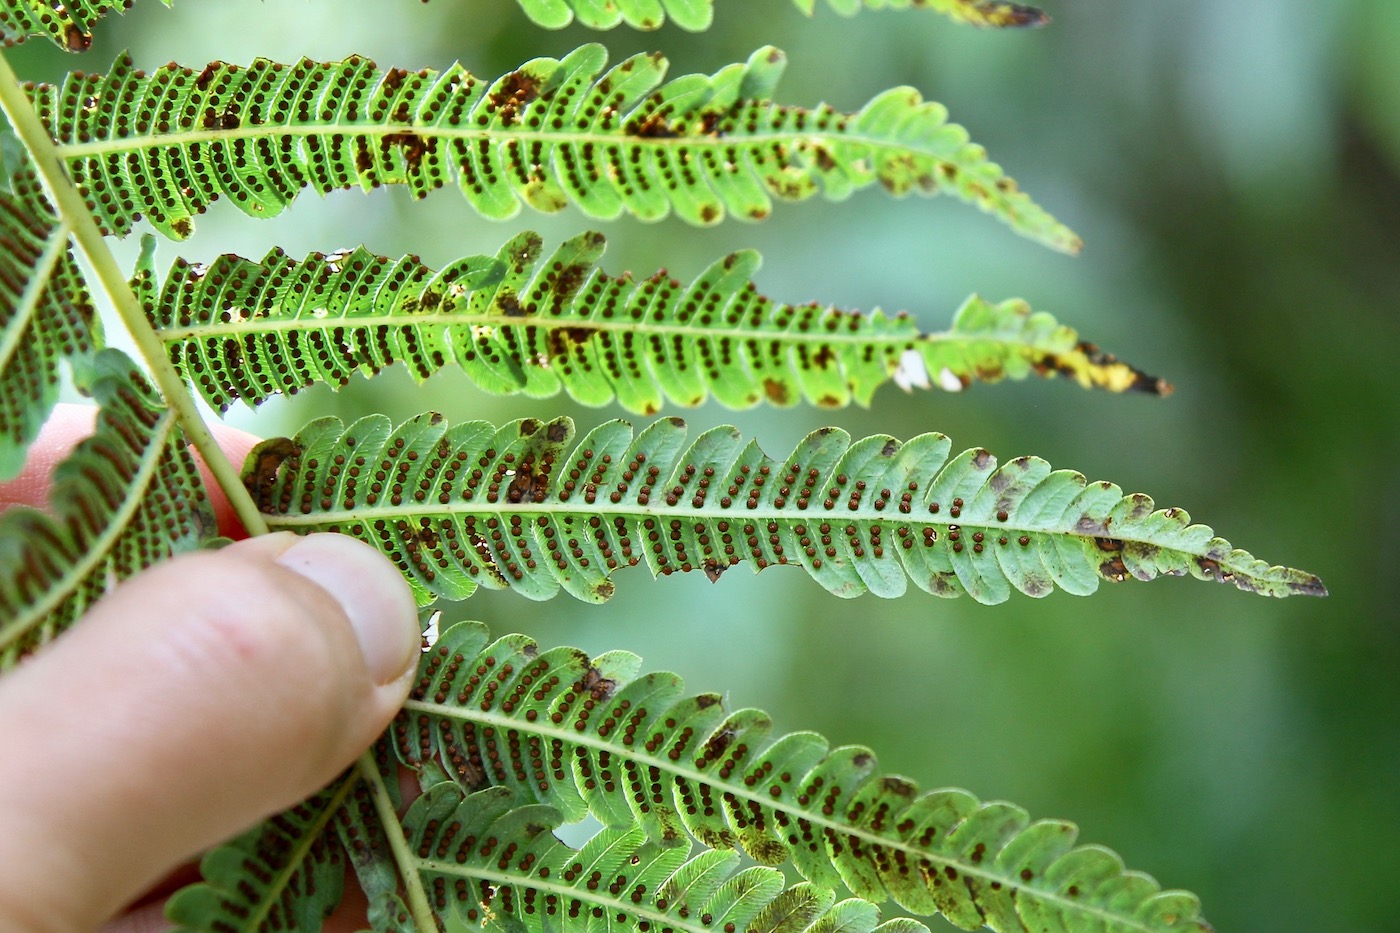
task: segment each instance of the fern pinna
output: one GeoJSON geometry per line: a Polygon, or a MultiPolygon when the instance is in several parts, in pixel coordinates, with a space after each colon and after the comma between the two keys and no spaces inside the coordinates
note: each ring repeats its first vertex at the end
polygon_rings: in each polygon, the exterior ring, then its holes
{"type": "Polygon", "coordinates": [[[808,403],[828,408],[871,403],[875,389],[887,381],[958,391],[973,381],[1061,374],[1084,386],[1165,395],[1171,387],[1081,340],[1073,330],[1015,300],[993,305],[974,296],[959,309],[949,331],[922,334],[909,314],[861,314],[813,304],[793,306],[759,296],[751,281],[760,259],[752,250],[726,256],[686,285],[660,272],[641,280],[610,276],[597,268],[605,243],[600,233],[583,234],[546,256],[540,236],[526,232],[510,240],[495,257],[467,257],[434,272],[414,257],[391,259],[360,249],[295,261],[276,249],[260,263],[226,255],[207,265],[178,262],[159,286],[147,261],[134,282],[171,360],[210,404],[224,410],[237,399],[253,405],[276,393],[294,393],[317,382],[341,387],[356,370],[371,375],[400,360],[420,382],[453,361],[485,391],[548,396],[563,389],[585,405],[615,401],[630,411],[654,414],[667,402],[696,406],[712,395],[730,408],[808,403]]]}
{"type": "Polygon", "coordinates": [[[802,200],[820,193],[835,201],[877,183],[894,194],[950,192],[994,214],[1026,235],[1068,252],[1079,249],[1079,239],[1017,188],[938,104],[925,102],[912,88],[896,88],[879,95],[857,114],[776,105],[769,100],[786,61],[781,51],[768,47],[710,77],[692,74],[662,84],[668,63],[660,55],[637,55],[604,72],[607,54],[601,45],[586,45],[561,60],[540,58],[489,82],[456,65],[442,72],[383,69],[360,57],[332,63],[256,61],[246,68],[214,62],[201,70],[170,65],[145,74],[124,57],[105,75],[72,76],[62,85],[33,88],[35,107],[105,231],[124,236],[143,215],[156,229],[179,238],[191,234],[193,217],[222,195],[253,216],[272,217],[303,191],[405,184],[418,198],[453,181],[480,214],[499,220],[515,215],[522,202],[547,213],[572,205],[591,217],[658,219],[673,211],[694,224],[715,224],[727,214],[756,221],[769,215],[773,199],[802,200]]]}
{"type": "MultiPolygon", "coordinates": [[[[366,59],[139,68],[123,55],[104,73],[72,74],[56,85],[18,85],[0,54],[0,100],[26,153],[4,165],[0,214],[0,475],[13,475],[54,402],[64,366],[101,407],[96,434],[58,470],[56,515],[17,509],[0,518],[0,671],[42,647],[120,579],[215,536],[186,437],[202,444],[192,391],[221,409],[404,364],[420,380],[451,364],[486,392],[555,395],[650,415],[670,404],[868,406],[882,383],[959,390],[976,381],[1062,375],[1086,387],[1164,395],[1171,389],[1023,302],[968,299],[945,332],[923,332],[910,316],[781,303],[755,291],[756,253],[729,254],[689,281],[602,271],[603,236],[586,232],[548,251],[539,235],[519,233],[492,256],[465,257],[438,269],[353,246],[296,260],[275,249],[259,262],[230,255],[157,274],[149,248],[126,283],[99,236],[128,234],[140,220],[178,240],[218,197],[259,218],[278,214],[302,192],[403,185],[416,197],[451,184],[485,218],[570,208],[593,218],[765,219],[776,201],[844,197],[877,186],[892,194],[951,192],[1055,250],[1076,252],[1079,238],[1029,198],[935,105],[908,87],[881,92],[855,114],[772,102],[786,58],[771,46],[714,74],[666,79],[662,56],[636,55],[608,69],[601,45],[482,79],[457,64],[441,72],[378,66],[366,59]],[[133,333],[153,380],[104,342],[73,241],[133,333]]],[[[550,649],[467,622],[428,638],[413,696],[376,747],[327,789],[205,857],[203,881],[173,898],[168,916],[187,930],[316,930],[340,900],[347,866],[365,891],[375,931],[467,929],[922,933],[915,919],[879,919],[878,901],[971,930],[1208,930],[1193,895],[1165,890],[1100,847],[1075,847],[1073,826],[879,773],[873,753],[800,732],[774,739],[764,713],[726,710],[718,694],[687,695],[674,674],[640,674],[636,655],[550,649]],[[588,815],[604,828],[576,850],[552,831],[588,815]],[[398,768],[416,773],[421,794],[402,799],[398,768]]],[[[813,432],[780,460],[726,426],[690,437],[675,417],[640,428],[609,420],[577,438],[570,418],[455,424],[428,413],[397,426],[378,414],[348,425],[326,418],[254,449],[238,485],[225,462],[221,483],[251,529],[330,530],[361,537],[396,561],[423,604],[489,587],[604,602],[624,567],[721,576],[737,564],[798,566],[831,594],[896,596],[908,588],[996,604],[1012,594],[1092,593],[1102,581],[1189,575],[1272,596],[1326,593],[1315,575],[1259,561],[1176,510],[1027,456],[1000,463],[981,447],[953,456],[943,435],[851,437],[835,427],[813,432]]],[[[537,25],[705,29],[715,14],[711,0],[518,0],[537,25]]],[[[46,35],[74,52],[89,47],[94,22],[128,2],[23,2],[0,3],[0,40],[46,35]]],[[[929,9],[982,26],[1043,25],[1040,11],[1003,0],[828,0],[832,11],[929,9]]]]}
{"type": "MultiPolygon", "coordinates": [[[[657,29],[669,20],[684,29],[696,31],[707,29],[713,20],[713,0],[516,0],[532,21],[547,28],[562,28],[575,20],[596,29],[609,29],[623,23],[638,29],[657,29]]],[[[101,16],[127,9],[133,0],[75,0],[60,4],[25,0],[0,5],[0,42],[9,45],[30,36],[46,36],[70,51],[85,51],[92,44],[92,27],[101,16]]],[[[826,0],[830,7],[839,14],[852,16],[863,7],[874,9],[905,9],[921,7],[942,13],[958,21],[980,26],[999,27],[1042,26],[1050,20],[1040,9],[1007,0],[826,0]]],[[[808,16],[814,13],[817,0],[792,0],[808,16]]]]}
{"type": "Polygon", "coordinates": [[[614,571],[645,562],[655,575],[702,570],[714,578],[743,560],[762,568],[796,563],[832,594],[848,597],[869,591],[888,598],[903,594],[907,578],[934,595],[969,594],[982,603],[1002,602],[1015,590],[1044,597],[1056,587],[1085,596],[1101,581],[1190,574],[1273,596],[1325,593],[1315,575],[1259,562],[1176,509],[1156,510],[1151,498],[1051,467],[1039,458],[1021,457],[1001,466],[986,449],[970,449],[949,460],[950,440],[930,433],[903,443],[882,435],[856,441],[835,427],[813,432],[784,459],[773,460],[732,428],[718,427],[687,444],[684,421],[664,418],[636,435],[625,421],[606,422],[575,443],[571,420],[523,420],[499,427],[476,421],[450,427],[430,413],[393,429],[385,416],[370,416],[346,428],[334,417],[311,423],[294,439],[269,440],[250,455],[247,482],[272,529],[346,532],[381,549],[396,562],[423,599],[467,597],[479,584],[512,589],[534,599],[550,598],[561,588],[583,600],[602,601],[614,592],[614,571]]]}

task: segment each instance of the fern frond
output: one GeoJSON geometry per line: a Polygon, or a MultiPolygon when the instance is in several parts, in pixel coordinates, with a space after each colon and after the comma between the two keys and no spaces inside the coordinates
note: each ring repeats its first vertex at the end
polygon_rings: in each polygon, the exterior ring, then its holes
{"type": "Polygon", "coordinates": [[[369,374],[401,360],[420,381],[454,362],[485,391],[545,397],[564,390],[581,403],[598,406],[616,400],[630,411],[655,414],[667,400],[694,407],[711,395],[730,408],[748,408],[764,401],[791,406],[803,399],[826,408],[869,403],[877,388],[892,378],[929,388],[931,372],[944,389],[958,390],[972,381],[1063,374],[1088,387],[1165,393],[1171,387],[1083,343],[1073,330],[1015,300],[996,305],[970,297],[945,333],[921,333],[909,315],[860,314],[817,305],[782,305],[758,294],[751,281],[761,259],[752,251],[730,254],[686,285],[660,272],[641,281],[608,275],[596,267],[606,245],[601,233],[585,233],[546,255],[539,235],[523,232],[493,257],[466,257],[434,272],[413,256],[390,260],[359,249],[295,261],[276,249],[260,263],[225,254],[206,266],[177,261],[158,290],[149,267],[140,268],[134,284],[171,359],[210,404],[225,410],[236,398],[252,404],[320,382],[343,386],[357,370],[369,374]]]}
{"type": "Polygon", "coordinates": [[[13,507],[0,515],[0,671],[9,667],[68,627],[112,586],[158,560],[195,548],[215,533],[215,523],[203,490],[203,483],[173,416],[123,353],[106,349],[95,358],[96,381],[90,390],[101,406],[95,435],[84,441],[56,468],[51,497],[53,516],[25,507],[13,507]]]}
{"type": "Polygon", "coordinates": [[[873,904],[855,898],[836,904],[832,895],[805,882],[788,888],[780,871],[759,865],[740,870],[737,853],[709,850],[688,859],[688,849],[651,843],[640,827],[602,829],[578,851],[560,842],[550,831],[559,821],[558,811],[544,805],[518,805],[510,792],[501,787],[468,795],[452,783],[442,783],[428,789],[411,807],[404,826],[431,894],[434,911],[447,929],[518,929],[536,933],[565,927],[591,930],[632,929],[698,933],[714,931],[765,933],[841,930],[847,933],[916,933],[927,929],[912,921],[895,921],[878,928],[879,912],[873,904]]]}
{"type": "Polygon", "coordinates": [[[949,440],[929,433],[905,443],[880,435],[855,441],[837,427],[812,432],[785,460],[773,460],[731,427],[714,428],[687,446],[685,424],[678,417],[655,422],[636,437],[626,422],[608,421],[574,445],[571,419],[517,421],[498,428],[480,421],[450,427],[435,413],[393,427],[385,416],[369,416],[346,428],[334,417],[311,422],[295,439],[266,442],[250,454],[244,480],[272,529],[344,531],[377,547],[396,562],[422,599],[467,597],[480,583],[544,600],[563,588],[580,599],[601,602],[613,594],[613,571],[645,562],[654,574],[703,570],[712,578],[747,559],[758,568],[795,563],[836,596],[901,595],[909,578],[921,589],[943,597],[967,593],[984,604],[1005,601],[1012,589],[1042,597],[1056,586],[1077,595],[1092,593],[1101,581],[1189,574],[1269,595],[1324,594],[1321,582],[1309,573],[1265,564],[1198,525],[1181,509],[1156,510],[1151,498],[1050,467],[1040,458],[1022,457],[1001,466],[986,449],[970,449],[949,460],[949,440]]]}
{"type": "MultiPolygon", "coordinates": [[[[667,20],[684,29],[698,32],[709,28],[713,19],[713,0],[524,0],[518,0],[522,8],[535,23],[550,28],[563,28],[575,20],[586,26],[597,29],[610,29],[622,23],[637,29],[650,30],[660,28],[667,20]]],[[[899,10],[921,8],[937,11],[958,21],[983,26],[1007,27],[1044,25],[1049,19],[1044,13],[1034,8],[1005,0],[827,0],[830,7],[840,15],[852,16],[862,8],[899,10]]],[[[812,15],[816,6],[816,0],[792,0],[805,14],[812,15]]]]}
{"type": "MultiPolygon", "coordinates": [[[[120,13],[130,7],[134,0],[8,0],[0,6],[0,44],[10,46],[32,36],[46,36],[62,48],[76,52],[86,51],[92,43],[92,27],[98,19],[113,12],[120,13]]],[[[162,0],[169,7],[173,0],[162,0]]]]}
{"type": "MultiPolygon", "coordinates": [[[[1021,808],[1005,803],[984,803],[962,790],[922,791],[906,778],[881,774],[874,753],[860,746],[831,749],[824,738],[808,731],[772,738],[770,718],[755,709],[727,712],[718,694],[687,695],[680,677],[665,672],[638,676],[639,659],[618,651],[593,659],[574,648],[543,650],[525,636],[508,636],[489,644],[486,629],[478,623],[460,623],[445,631],[428,654],[406,707],[391,726],[400,757],[413,768],[445,769],[465,791],[492,785],[520,800],[556,808],[572,821],[591,813],[630,847],[648,837],[679,864],[690,837],[716,850],[738,848],[764,866],[791,863],[812,885],[879,902],[889,897],[914,914],[940,913],[965,929],[1163,931],[1208,930],[1194,895],[1161,889],[1151,877],[1125,869],[1117,855],[1097,846],[1075,847],[1076,827],[1062,821],[1031,821],[1021,808]]],[[[451,809],[457,798],[434,788],[412,822],[435,821],[437,834],[418,843],[420,854],[441,840],[475,864],[484,861],[465,840],[518,839],[526,818],[519,809],[508,829],[484,831],[493,817],[451,809]],[[454,802],[439,805],[437,793],[454,802]]],[[[453,864],[437,847],[433,864],[453,864]]],[[[600,888],[611,879],[612,863],[601,874],[600,888]]],[[[515,861],[534,851],[521,842],[515,861]]],[[[484,881],[509,881],[493,871],[484,881]]]]}
{"type": "Polygon", "coordinates": [[[125,234],[140,215],[171,236],[189,235],[192,217],[221,195],[254,217],[277,215],[306,187],[321,193],[340,188],[406,184],[416,197],[453,182],[487,218],[512,217],[524,202],[546,213],[574,204],[588,216],[610,219],[626,212],[651,221],[673,211],[693,224],[715,224],[728,212],[752,220],[768,216],[774,199],[801,200],[820,193],[836,201],[877,182],[893,194],[950,192],[1056,249],[1076,251],[1080,240],[1021,192],[945,112],[908,87],[886,91],[856,114],[776,105],[769,100],[786,58],[769,47],[711,77],[693,74],[661,84],[668,64],[660,55],[637,55],[604,72],[606,51],[587,44],[561,60],[539,58],[494,81],[483,81],[456,65],[443,72],[381,69],[366,59],[286,65],[259,59],[246,68],[216,62],[199,71],[169,65],[146,75],[123,56],[108,75],[70,75],[61,86],[35,86],[30,96],[88,202],[108,233],[125,234]]]}
{"type": "Polygon", "coordinates": [[[267,820],[242,835],[210,851],[200,862],[201,882],[182,889],[167,903],[166,916],[183,933],[204,933],[213,929],[225,933],[255,933],[269,929],[292,933],[317,933],[342,898],[346,858],[337,835],[337,824],[355,809],[352,793],[356,783],[352,773],[294,807],[267,820]]]}
{"type": "Polygon", "coordinates": [[[70,229],[53,210],[33,173],[23,166],[8,177],[8,190],[0,191],[0,479],[12,478],[23,465],[27,448],[57,401],[60,384],[60,361],[69,360],[79,371],[86,369],[86,359],[101,344],[100,321],[70,247],[70,229]]]}

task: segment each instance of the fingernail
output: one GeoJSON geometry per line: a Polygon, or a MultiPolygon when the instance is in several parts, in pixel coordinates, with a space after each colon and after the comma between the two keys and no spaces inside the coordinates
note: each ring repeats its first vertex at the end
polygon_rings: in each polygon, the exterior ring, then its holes
{"type": "Polygon", "coordinates": [[[367,668],[377,684],[383,685],[398,679],[416,658],[420,643],[415,602],[407,583],[389,561],[368,545],[344,535],[324,533],[306,536],[277,557],[277,562],[318,584],[341,604],[355,631],[367,668]]]}

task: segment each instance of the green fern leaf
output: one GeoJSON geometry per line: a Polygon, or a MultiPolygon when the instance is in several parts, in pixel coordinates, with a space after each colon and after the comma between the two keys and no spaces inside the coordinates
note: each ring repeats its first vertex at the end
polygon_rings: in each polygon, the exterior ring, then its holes
{"type": "Polygon", "coordinates": [[[71,626],[111,586],[160,559],[196,548],[216,530],[199,474],[172,415],[123,353],[105,349],[95,359],[97,377],[91,391],[101,406],[96,432],[57,467],[51,499],[54,516],[24,507],[12,507],[0,515],[0,672],[71,626]]]}
{"type": "Polygon", "coordinates": [[[66,359],[85,374],[88,356],[102,343],[98,317],[71,251],[69,227],[57,217],[32,172],[26,166],[8,177],[9,189],[0,192],[0,480],[14,476],[23,465],[27,446],[33,440],[58,398],[61,376],[59,363],[66,359]]]}
{"type": "MultiPolygon", "coordinates": [[[[548,28],[563,28],[575,19],[592,28],[609,29],[623,22],[634,28],[648,30],[660,28],[668,18],[683,29],[703,32],[713,21],[713,0],[529,0],[517,0],[532,21],[548,28]]],[[[86,51],[92,43],[92,25],[102,16],[127,9],[133,0],[21,0],[0,5],[0,43],[9,46],[32,36],[46,36],[68,51],[86,51]]],[[[958,21],[984,26],[1039,26],[1048,22],[1048,17],[1035,8],[1003,0],[827,0],[832,8],[842,15],[853,15],[863,6],[874,9],[923,7],[938,11],[958,21]]],[[[809,16],[815,9],[815,0],[793,0],[809,16]]],[[[169,7],[173,1],[161,0],[169,7]]]]}
{"type": "MultiPolygon", "coordinates": [[[[961,790],[922,791],[905,778],[881,774],[873,752],[859,747],[835,748],[813,732],[772,738],[770,719],[756,709],[727,712],[717,694],[685,695],[681,678],[665,673],[637,676],[635,656],[590,658],[576,649],[543,650],[521,635],[492,642],[480,623],[460,623],[444,632],[423,661],[421,678],[391,730],[402,761],[412,767],[445,768],[462,788],[451,794],[434,787],[410,817],[420,855],[435,848],[433,865],[454,865],[441,846],[487,871],[481,883],[511,883],[466,847],[465,839],[517,839],[530,808],[513,810],[514,827],[497,831],[483,804],[453,810],[461,793],[492,785],[501,793],[498,811],[510,800],[539,803],[576,820],[590,813],[613,831],[623,853],[649,837],[657,859],[668,849],[684,854],[690,837],[713,849],[739,849],[762,865],[792,864],[812,884],[823,890],[846,888],[863,900],[893,900],[917,915],[940,913],[964,929],[1163,931],[1208,930],[1192,894],[1161,890],[1151,877],[1125,869],[1116,854],[1099,847],[1075,847],[1076,828],[1062,821],[1031,821],[1022,809],[1006,803],[983,803],[961,790]],[[430,821],[435,828],[430,837],[416,827],[430,821]]],[[[587,868],[574,868],[574,879],[592,877],[587,868]]],[[[516,860],[537,851],[521,843],[516,860]]],[[[611,878],[612,863],[602,871],[601,887],[611,878]]]]}
{"type": "MultiPolygon", "coordinates": [[[[110,13],[125,11],[134,0],[11,0],[0,5],[0,44],[9,46],[33,36],[46,36],[65,50],[77,52],[86,51],[92,43],[92,26],[100,18],[110,13]]],[[[173,0],[162,0],[168,7],[173,0]]]]}
{"type": "Polygon", "coordinates": [[[756,293],[751,280],[761,260],[752,250],[726,256],[687,285],[659,273],[641,281],[604,274],[596,266],[606,244],[597,232],[574,238],[547,256],[538,235],[523,232],[494,257],[462,258],[436,273],[411,256],[393,260],[358,250],[292,260],[276,249],[260,263],[225,255],[206,266],[178,261],[158,291],[149,267],[139,269],[134,285],[174,363],[210,404],[225,410],[236,398],[252,404],[320,382],[343,386],[354,372],[374,373],[401,359],[420,381],[454,361],[486,391],[546,397],[565,389],[577,401],[596,406],[616,400],[628,410],[653,414],[667,399],[693,407],[712,395],[731,408],[748,408],[763,401],[792,406],[804,398],[826,408],[869,403],[876,388],[892,378],[912,384],[957,390],[974,380],[1064,374],[1086,386],[1165,393],[1169,386],[1083,343],[1073,330],[1015,300],[996,305],[971,297],[945,333],[921,333],[908,315],[858,314],[816,305],[778,304],[756,293]]]}
{"type": "Polygon", "coordinates": [[[168,903],[165,916],[183,933],[254,933],[268,929],[292,933],[317,933],[341,899],[345,873],[345,854],[337,837],[337,822],[352,810],[351,792],[357,782],[349,775],[293,808],[265,821],[251,830],[206,854],[199,865],[203,881],[180,890],[168,903]]]}
{"type": "Polygon", "coordinates": [[[524,202],[543,212],[573,204],[591,217],[612,218],[625,212],[650,221],[674,211],[692,224],[716,224],[727,212],[755,221],[770,214],[773,199],[802,200],[820,193],[834,201],[878,183],[894,195],[947,191],[996,215],[1020,232],[1061,250],[1078,250],[1079,239],[1019,190],[938,104],[926,102],[910,87],[886,91],[856,114],[775,105],[769,100],[786,59],[769,47],[711,77],[693,74],[661,84],[668,63],[658,55],[636,55],[604,73],[606,51],[588,44],[561,60],[537,59],[490,83],[454,66],[445,72],[385,70],[364,59],[289,65],[260,60],[245,68],[215,62],[199,72],[170,65],[146,75],[123,56],[108,75],[70,75],[62,86],[37,86],[29,92],[75,181],[107,232],[125,235],[140,215],[169,236],[186,237],[193,217],[221,194],[254,217],[277,215],[306,187],[321,193],[341,188],[404,184],[418,197],[454,181],[474,207],[491,219],[513,216],[524,202]]]}
{"type": "Polygon", "coordinates": [[[892,598],[905,592],[906,580],[935,595],[969,594],[982,603],[1003,602],[1013,589],[1040,597],[1057,587],[1079,595],[1093,593],[1100,581],[1188,574],[1271,596],[1326,593],[1315,575],[1259,562],[1177,509],[1156,510],[1151,498],[1051,467],[1039,458],[1022,457],[1001,466],[986,449],[969,450],[949,460],[949,439],[928,433],[904,443],[882,435],[855,441],[836,427],[813,432],[784,460],[773,460],[731,427],[715,428],[687,445],[685,423],[676,417],[654,423],[636,437],[626,422],[608,421],[574,445],[571,419],[517,421],[499,428],[480,421],[448,427],[441,416],[429,413],[393,429],[385,416],[366,417],[347,429],[334,417],[311,422],[295,439],[267,441],[250,455],[244,479],[272,529],[343,531],[376,546],[398,564],[422,599],[467,597],[479,583],[544,600],[563,588],[580,599],[601,602],[613,594],[613,571],[644,563],[656,574],[702,570],[713,579],[740,562],[798,565],[830,592],[848,598],[867,591],[892,598]]]}
{"type": "Polygon", "coordinates": [[[780,871],[759,865],[740,870],[737,853],[709,850],[687,859],[687,849],[651,843],[638,827],[603,829],[577,851],[556,839],[549,831],[559,823],[559,813],[547,806],[517,804],[512,794],[499,787],[468,795],[452,783],[439,783],[414,802],[404,822],[434,912],[447,929],[513,929],[539,933],[564,926],[590,930],[655,929],[680,933],[810,931],[913,933],[927,929],[908,920],[880,928],[876,906],[854,898],[837,904],[831,894],[805,882],[788,888],[780,871]]]}
{"type": "MultiPolygon", "coordinates": [[[[650,30],[660,28],[667,20],[684,29],[698,32],[709,28],[713,19],[713,0],[518,0],[522,8],[533,21],[548,28],[561,28],[576,20],[586,26],[597,29],[610,29],[622,23],[637,29],[650,30]]],[[[983,26],[1040,26],[1048,22],[1048,16],[1035,8],[1002,0],[827,0],[831,8],[841,15],[852,16],[862,8],[903,10],[922,7],[942,13],[958,21],[983,26]]],[[[812,15],[816,6],[816,0],[792,0],[805,14],[812,15]]]]}

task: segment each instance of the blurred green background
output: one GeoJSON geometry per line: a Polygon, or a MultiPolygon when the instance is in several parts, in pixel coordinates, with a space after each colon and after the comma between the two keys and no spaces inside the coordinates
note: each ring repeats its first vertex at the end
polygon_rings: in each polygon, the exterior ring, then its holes
{"type": "MultiPolygon", "coordinates": [[[[160,5],[149,0],[104,27],[85,61],[26,46],[14,56],[26,77],[52,77],[68,66],[99,70],[123,47],[142,65],[366,54],[386,65],[441,67],[456,59],[491,77],[537,55],[560,55],[583,41],[604,41],[616,59],[639,50],[665,50],[676,73],[715,70],[770,42],[790,53],[780,101],[854,109],[889,85],[910,84],[943,103],[1030,193],[1086,238],[1081,258],[1053,255],[953,199],[893,201],[870,190],[843,204],[780,205],[771,221],[699,231],[677,222],[608,224],[608,270],[648,273],[663,264],[684,279],[733,248],[756,247],[767,257],[759,287],[777,299],[911,310],[927,328],[942,328],[965,294],[1026,298],[1119,355],[1178,385],[1168,400],[1090,394],[1059,381],[976,387],[961,396],[882,389],[872,410],[730,412],[712,404],[683,414],[698,429],[733,421],[778,454],[820,424],[906,436],[934,429],[1007,458],[1028,452],[1181,507],[1262,558],[1319,572],[1332,597],[1271,601],[1199,582],[1105,585],[1096,598],[1017,599],[995,609],[913,593],[899,600],[836,601],[797,571],[737,569],[712,586],[700,573],[655,582],[634,570],[606,608],[483,593],[447,613],[595,651],[624,646],[741,706],[766,708],[782,730],[809,729],[876,749],[885,769],[1078,822],[1084,840],[1106,844],[1168,886],[1196,890],[1219,930],[1393,930],[1400,910],[1400,573],[1400,423],[1395,362],[1400,332],[1400,5],[1391,0],[1044,0],[1056,22],[1045,31],[980,32],[925,13],[801,16],[787,0],[720,0],[712,33],[537,31],[510,0],[372,4],[314,1],[160,5]]],[[[282,218],[257,224],[219,203],[181,250],[189,258],[365,245],[379,253],[417,252],[430,264],[495,249],[516,230],[540,229],[550,243],[594,225],[573,211],[487,225],[450,191],[415,205],[399,190],[303,199],[282,218]]],[[[288,433],[315,414],[441,410],[458,419],[571,413],[583,429],[624,413],[547,400],[489,398],[452,373],[417,388],[398,371],[336,395],[319,391],[232,418],[264,434],[288,433]]]]}

